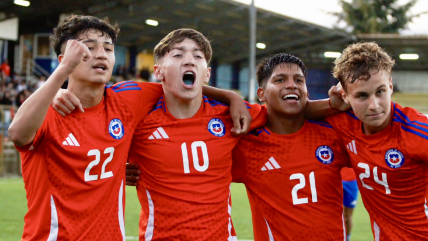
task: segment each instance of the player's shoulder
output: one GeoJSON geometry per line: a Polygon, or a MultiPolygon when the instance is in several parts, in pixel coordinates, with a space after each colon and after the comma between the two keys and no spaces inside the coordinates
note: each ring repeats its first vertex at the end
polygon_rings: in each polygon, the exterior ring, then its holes
{"type": "Polygon", "coordinates": [[[266,137],[271,135],[271,131],[265,126],[262,127],[254,129],[249,132],[248,133],[244,138],[253,138],[266,137]]]}
{"type": "Polygon", "coordinates": [[[229,115],[229,111],[230,107],[229,104],[210,98],[206,97],[208,96],[203,96],[203,100],[204,110],[206,115],[219,115],[217,116],[229,115]]]}
{"type": "Polygon", "coordinates": [[[408,107],[401,107],[399,104],[393,103],[393,122],[399,124],[402,131],[411,135],[416,135],[428,140],[428,116],[424,114],[420,113],[416,110],[412,108],[408,107]]]}
{"type": "Polygon", "coordinates": [[[428,115],[423,114],[419,112],[415,109],[410,107],[403,107],[396,103],[393,103],[393,117],[397,119],[397,121],[414,122],[419,122],[423,123],[428,124],[428,115]]]}

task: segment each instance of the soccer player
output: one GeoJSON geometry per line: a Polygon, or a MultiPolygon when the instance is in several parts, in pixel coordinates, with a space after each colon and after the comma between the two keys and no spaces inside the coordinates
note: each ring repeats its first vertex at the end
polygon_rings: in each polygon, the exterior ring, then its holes
{"type": "Polygon", "coordinates": [[[308,93],[306,85],[306,67],[300,59],[292,55],[284,54],[277,54],[260,62],[257,71],[257,78],[259,86],[257,93],[260,101],[266,102],[268,117],[266,126],[251,132],[242,138],[233,151],[233,166],[232,171],[233,181],[242,183],[246,185],[252,213],[254,235],[255,241],[270,240],[346,240],[346,236],[343,218],[341,168],[349,165],[347,153],[345,148],[337,134],[328,123],[324,122],[306,120],[304,116],[304,110],[308,101],[308,93]]]}
{"type": "MultiPolygon", "coordinates": [[[[221,102],[210,99],[202,95],[202,87],[210,79],[210,69],[209,64],[212,55],[211,44],[202,34],[192,29],[179,29],[173,31],[161,40],[154,50],[156,64],[154,70],[155,77],[162,81],[164,93],[158,104],[137,127],[129,157],[129,162],[139,164],[142,174],[136,190],[142,207],[140,218],[140,240],[236,240],[230,216],[231,151],[240,138],[229,131],[233,125],[229,112],[229,107],[221,102]]],[[[249,107],[253,119],[252,126],[262,124],[265,120],[261,106],[249,107]]]]}
{"type": "Polygon", "coordinates": [[[89,16],[78,16],[74,15],[61,22],[54,30],[54,34],[51,38],[51,43],[57,54],[60,64],[49,78],[19,109],[9,129],[9,136],[21,153],[22,163],[22,170],[27,196],[28,211],[26,215],[22,240],[125,240],[124,225],[124,181],[126,160],[135,127],[156,103],[162,92],[160,85],[142,83],[126,82],[107,89],[105,85],[110,79],[115,61],[114,47],[119,29],[117,25],[111,25],[108,20],[89,16]],[[49,107],[50,103],[67,77],[69,81],[68,89],[80,99],[84,113],[76,111],[64,118],[49,107]],[[140,106],[132,105],[129,100],[145,104],[140,106]]]}
{"type": "Polygon", "coordinates": [[[347,240],[350,240],[351,230],[352,232],[353,223],[352,218],[354,210],[357,204],[358,196],[358,186],[355,173],[352,168],[343,168],[341,172],[343,189],[343,197],[344,215],[344,219],[346,227],[347,240]]]}
{"type": "Polygon", "coordinates": [[[348,143],[348,150],[352,166],[356,174],[359,188],[364,205],[370,216],[373,235],[375,240],[428,240],[427,176],[428,148],[428,120],[426,116],[411,108],[404,108],[391,101],[393,86],[391,74],[394,61],[387,53],[374,42],[352,44],[345,49],[340,57],[336,59],[333,74],[340,81],[344,100],[352,105],[352,111],[329,117],[328,121],[338,132],[344,143],[348,143]]]}

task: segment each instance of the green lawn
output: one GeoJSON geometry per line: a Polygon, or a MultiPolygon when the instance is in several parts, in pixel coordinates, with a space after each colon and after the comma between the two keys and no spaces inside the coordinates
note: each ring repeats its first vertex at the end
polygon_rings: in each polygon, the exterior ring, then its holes
{"type": "MultiPolygon", "coordinates": [[[[22,178],[10,178],[8,179],[0,179],[0,241],[11,241],[20,240],[22,234],[23,224],[23,218],[27,210],[24,186],[22,178]]],[[[232,216],[235,228],[239,239],[249,240],[253,239],[251,216],[249,204],[245,189],[242,184],[232,184],[232,201],[233,203],[232,216]]],[[[127,198],[126,202],[125,219],[126,236],[131,240],[135,240],[138,235],[138,220],[140,207],[136,193],[135,188],[127,186],[126,191],[127,198]]],[[[352,241],[362,241],[373,240],[368,215],[363,206],[361,200],[354,213],[354,228],[352,237],[352,241]]]]}

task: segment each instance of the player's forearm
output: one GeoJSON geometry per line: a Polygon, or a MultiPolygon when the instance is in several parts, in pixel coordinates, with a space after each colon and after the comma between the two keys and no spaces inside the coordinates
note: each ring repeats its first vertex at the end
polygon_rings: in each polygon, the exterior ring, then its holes
{"type": "Polygon", "coordinates": [[[317,120],[322,119],[335,114],[341,112],[331,107],[329,103],[329,99],[323,99],[321,100],[310,100],[307,105],[305,109],[305,118],[313,120],[317,120]]]}
{"type": "Polygon", "coordinates": [[[219,101],[230,104],[233,101],[238,100],[238,99],[242,101],[242,99],[238,94],[234,92],[229,90],[225,90],[209,86],[203,86],[203,94],[210,98],[212,98],[219,101]]]}
{"type": "Polygon", "coordinates": [[[44,85],[43,85],[24,102],[19,109],[9,128],[9,137],[16,145],[20,146],[28,144],[32,142],[37,131],[41,126],[45,118],[50,105],[57,92],[68,76],[70,71],[66,68],[60,65],[49,78],[44,85]]]}

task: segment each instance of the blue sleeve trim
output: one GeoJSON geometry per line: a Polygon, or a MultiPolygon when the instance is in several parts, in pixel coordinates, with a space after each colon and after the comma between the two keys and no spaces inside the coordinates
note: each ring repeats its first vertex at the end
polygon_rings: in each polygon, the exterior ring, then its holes
{"type": "Polygon", "coordinates": [[[320,121],[306,120],[310,123],[316,124],[318,125],[329,128],[333,129],[333,128],[329,123],[320,121]]]}
{"type": "MultiPolygon", "coordinates": [[[[396,108],[396,113],[394,113],[394,117],[395,116],[398,118],[404,119],[406,122],[419,124],[420,125],[428,127],[428,124],[426,123],[421,122],[417,121],[410,121],[410,120],[401,110],[397,109],[396,108]],[[399,115],[395,114],[398,113],[399,115]]],[[[428,130],[424,130],[427,131],[428,131],[428,130]]]]}
{"type": "Polygon", "coordinates": [[[428,140],[428,136],[413,130],[405,127],[403,126],[401,126],[402,129],[409,132],[419,136],[423,138],[428,140]]]}
{"type": "Polygon", "coordinates": [[[356,120],[359,120],[352,112],[348,111],[346,111],[346,115],[347,114],[356,120]]]}
{"type": "Polygon", "coordinates": [[[113,89],[113,91],[117,93],[119,92],[133,90],[141,90],[141,88],[139,87],[127,87],[129,88],[117,89],[113,89]]]}

